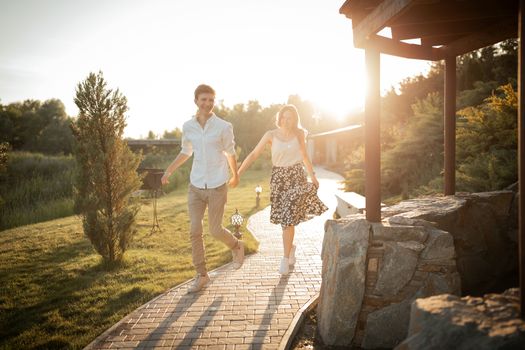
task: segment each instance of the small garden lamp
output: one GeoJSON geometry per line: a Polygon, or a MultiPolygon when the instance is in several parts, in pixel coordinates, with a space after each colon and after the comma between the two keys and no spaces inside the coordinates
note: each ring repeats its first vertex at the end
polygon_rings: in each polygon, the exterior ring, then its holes
{"type": "Polygon", "coordinates": [[[231,224],[235,226],[235,231],[234,236],[238,239],[242,239],[242,235],[239,231],[239,228],[242,224],[244,220],[244,219],[239,213],[237,209],[236,208],[236,212],[231,216],[231,224]]]}
{"type": "Polygon", "coordinates": [[[256,207],[259,207],[260,203],[260,195],[262,191],[262,187],[259,185],[258,184],[255,188],[256,196],[256,207]]]}

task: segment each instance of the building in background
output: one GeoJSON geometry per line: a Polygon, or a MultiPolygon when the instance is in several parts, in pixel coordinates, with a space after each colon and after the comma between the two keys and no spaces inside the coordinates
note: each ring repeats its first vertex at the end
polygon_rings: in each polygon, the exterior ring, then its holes
{"type": "Polygon", "coordinates": [[[330,168],[334,167],[340,167],[344,165],[345,158],[354,150],[364,142],[363,131],[363,125],[355,124],[325,132],[309,135],[307,138],[307,152],[314,165],[319,165],[326,166],[330,168]]]}

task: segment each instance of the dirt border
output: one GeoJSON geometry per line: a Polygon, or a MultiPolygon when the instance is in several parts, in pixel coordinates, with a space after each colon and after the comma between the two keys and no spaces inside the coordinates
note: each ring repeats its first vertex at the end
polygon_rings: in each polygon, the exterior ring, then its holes
{"type": "Polygon", "coordinates": [[[303,324],[304,319],[306,314],[313,310],[317,306],[319,299],[319,293],[318,293],[303,305],[295,315],[290,325],[285,334],[284,334],[278,347],[278,350],[289,350],[300,328],[303,324]]]}

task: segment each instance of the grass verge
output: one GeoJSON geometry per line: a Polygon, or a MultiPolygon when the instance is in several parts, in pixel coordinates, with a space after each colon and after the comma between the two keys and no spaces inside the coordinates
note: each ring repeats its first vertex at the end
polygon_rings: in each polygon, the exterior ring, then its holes
{"type": "MultiPolygon", "coordinates": [[[[193,277],[194,271],[191,262],[191,246],[188,234],[189,221],[187,213],[186,186],[158,199],[157,212],[161,230],[151,234],[153,211],[151,200],[145,199],[137,220],[137,233],[120,266],[105,266],[83,233],[80,219],[74,216],[8,230],[0,232],[0,349],[15,349],[82,348],[104,331],[139,306],[172,287],[193,277]]],[[[230,189],[223,224],[232,229],[228,219],[237,209],[246,218],[256,212],[254,187],[260,183],[263,187],[260,209],[269,205],[269,170],[258,170],[245,173],[238,188],[230,189]]],[[[212,238],[207,232],[207,220],[205,238],[207,263],[210,270],[231,261],[231,254],[226,247],[212,238]]],[[[255,252],[258,244],[244,226],[243,230],[247,253],[255,252]]]]}

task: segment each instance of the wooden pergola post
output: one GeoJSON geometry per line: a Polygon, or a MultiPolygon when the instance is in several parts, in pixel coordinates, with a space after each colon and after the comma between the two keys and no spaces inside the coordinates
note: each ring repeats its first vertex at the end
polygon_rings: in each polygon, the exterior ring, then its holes
{"type": "Polygon", "coordinates": [[[449,56],[445,58],[444,107],[444,195],[455,195],[455,163],[456,127],[456,56],[449,56]]]}
{"type": "Polygon", "coordinates": [[[520,0],[520,6],[518,22],[518,40],[519,44],[518,51],[518,185],[519,196],[518,209],[519,227],[518,231],[519,251],[519,273],[520,295],[520,308],[521,318],[525,320],[525,195],[524,191],[525,181],[525,150],[525,78],[524,74],[525,52],[523,45],[523,39],[525,38],[524,25],[525,0],[520,0]]]}
{"type": "Polygon", "coordinates": [[[381,222],[381,191],[380,168],[380,54],[378,50],[374,48],[365,48],[365,61],[368,81],[365,105],[365,186],[366,208],[366,219],[371,222],[381,222]]]}

